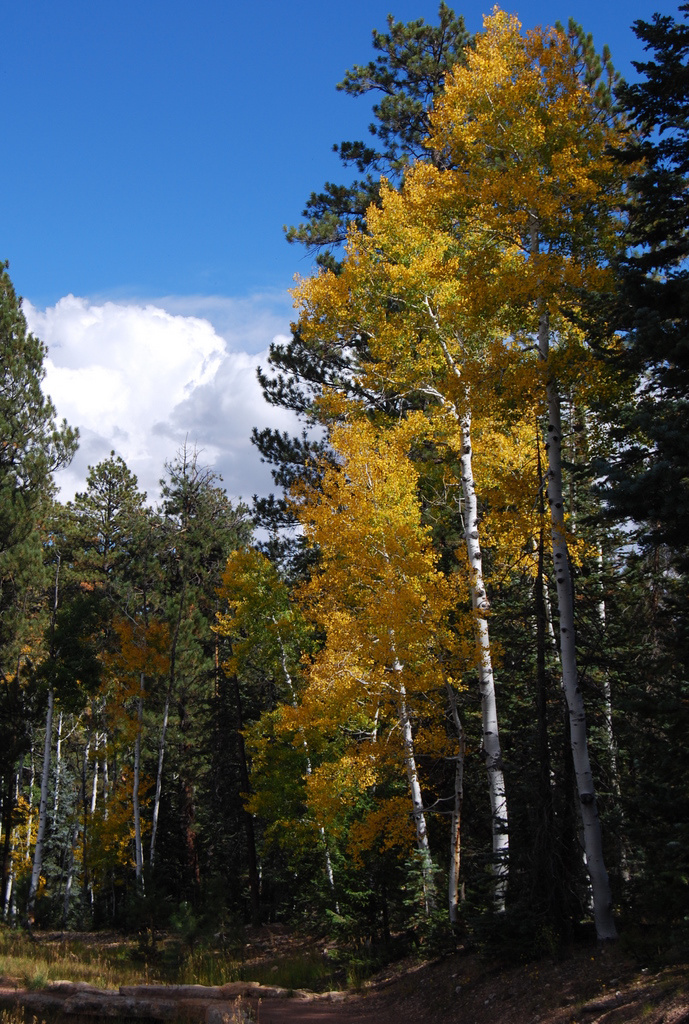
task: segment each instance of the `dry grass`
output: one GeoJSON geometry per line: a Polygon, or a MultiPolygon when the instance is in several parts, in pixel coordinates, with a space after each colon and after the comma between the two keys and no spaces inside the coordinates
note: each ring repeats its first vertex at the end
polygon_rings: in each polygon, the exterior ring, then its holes
{"type": "Polygon", "coordinates": [[[27,934],[0,927],[0,976],[28,989],[40,989],[50,981],[63,980],[86,983],[103,988],[154,983],[221,985],[234,981],[250,981],[292,989],[302,988],[324,990],[339,987],[337,965],[302,943],[286,940],[270,949],[197,947],[191,951],[172,939],[164,939],[154,944],[113,934],[80,934],[39,933],[34,942],[27,934]]]}
{"type": "Polygon", "coordinates": [[[48,981],[65,980],[86,982],[98,987],[116,987],[121,984],[138,984],[146,981],[147,965],[136,963],[132,956],[135,945],[121,939],[111,944],[102,941],[96,944],[75,938],[62,939],[58,937],[47,936],[33,942],[27,934],[2,928],[0,932],[0,977],[14,980],[31,989],[42,988],[48,981]]]}

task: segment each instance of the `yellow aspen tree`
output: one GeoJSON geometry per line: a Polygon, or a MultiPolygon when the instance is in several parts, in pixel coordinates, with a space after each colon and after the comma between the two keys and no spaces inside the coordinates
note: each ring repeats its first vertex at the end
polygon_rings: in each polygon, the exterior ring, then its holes
{"type": "Polygon", "coordinates": [[[573,367],[586,359],[585,338],[568,324],[566,312],[576,307],[581,292],[600,292],[611,286],[610,262],[619,245],[619,210],[623,181],[606,150],[620,141],[620,127],[590,86],[579,58],[568,39],[559,31],[538,29],[522,35],[518,20],[495,8],[464,67],[455,69],[434,112],[428,145],[446,151],[452,170],[445,175],[419,168],[437,203],[454,212],[459,224],[477,239],[475,263],[491,293],[502,296],[504,321],[512,331],[521,317],[521,338],[537,338],[538,366],[525,357],[526,370],[538,381],[547,416],[547,498],[551,516],[551,536],[560,620],[560,652],[588,871],[591,880],[595,926],[600,940],[616,937],[609,883],[603,859],[601,830],[587,744],[585,709],[577,672],[572,583],[562,481],[560,395],[573,367]],[[490,265],[486,268],[485,251],[490,252],[490,265]]]}
{"type": "MultiPolygon", "coordinates": [[[[358,381],[372,394],[395,396],[400,412],[420,403],[425,407],[424,430],[450,453],[449,464],[457,464],[464,532],[464,557],[470,567],[468,582],[474,613],[475,659],[482,705],[482,738],[491,807],[495,908],[504,911],[508,877],[509,840],[507,800],[501,754],[493,662],[488,625],[489,603],[484,569],[477,487],[474,470],[474,444],[476,422],[483,449],[493,450],[492,465],[514,466],[515,424],[497,423],[491,398],[495,391],[491,378],[508,370],[502,336],[496,333],[483,290],[467,282],[462,247],[469,247],[470,239],[463,238],[461,247],[454,234],[454,219],[430,203],[427,185],[416,181],[412,172],[400,192],[383,184],[381,208],[370,208],[367,233],[351,230],[345,263],[339,275],[325,273],[302,283],[294,292],[301,314],[299,329],[305,339],[336,331],[339,337],[365,338],[371,359],[359,367],[358,381]]],[[[499,533],[501,542],[523,547],[527,536],[503,528],[499,533]]],[[[524,505],[532,507],[533,486],[524,505]]],[[[492,459],[483,458],[484,473],[492,459]]],[[[521,450],[516,461],[524,464],[521,450]]]]}
{"type": "MultiPolygon", "coordinates": [[[[299,594],[308,613],[326,634],[325,646],[308,668],[307,683],[292,719],[304,727],[330,729],[356,719],[367,722],[364,758],[347,750],[348,774],[356,768],[364,785],[375,780],[381,756],[388,754],[390,744],[379,741],[380,731],[398,732],[424,884],[426,913],[435,905],[435,887],[418,761],[419,724],[432,713],[424,741],[447,755],[447,736],[438,734],[438,704],[444,705],[464,649],[449,620],[458,603],[457,578],[447,578],[439,571],[428,528],[422,525],[417,472],[407,454],[424,429],[425,417],[418,413],[391,427],[381,428],[354,414],[332,430],[331,442],[341,464],[325,466],[318,488],[297,487],[294,496],[296,512],[309,541],[320,548],[319,567],[299,594]]],[[[459,861],[459,812],[454,819],[452,864],[459,861]]],[[[451,908],[457,904],[456,877],[450,900],[451,908]]],[[[463,732],[457,739],[460,758],[463,752],[463,732]]]]}
{"type": "MultiPolygon", "coordinates": [[[[456,69],[431,116],[430,149],[445,153],[444,170],[421,162],[410,169],[399,192],[382,184],[380,208],[369,208],[366,232],[351,231],[345,264],[341,275],[323,274],[300,285],[296,292],[302,334],[315,340],[332,334],[366,344],[371,359],[359,367],[359,383],[400,411],[423,402],[436,424],[444,421],[448,441],[460,457],[467,553],[471,564],[479,664],[486,664],[487,640],[486,605],[472,458],[476,425],[495,421],[498,390],[512,392],[510,415],[484,447],[483,473],[504,459],[507,435],[513,434],[517,464],[536,412],[549,411],[549,501],[553,519],[551,535],[558,588],[570,721],[579,723],[576,749],[581,750],[582,703],[572,670],[574,632],[563,567],[570,557],[562,503],[558,386],[595,386],[582,333],[567,318],[582,290],[598,291],[610,285],[608,262],[619,240],[615,211],[621,185],[604,150],[619,136],[599,90],[595,95],[584,63],[561,33],[538,30],[522,37],[519,23],[496,9],[463,66],[456,69]]],[[[596,874],[596,925],[602,938],[615,934],[605,896],[607,884],[593,797],[593,813],[582,811],[588,843],[588,869],[596,874]]],[[[521,542],[539,533],[533,500],[540,483],[534,479],[535,450],[519,513],[509,529],[493,527],[492,540],[514,544],[522,521],[521,542]],[[530,490],[531,528],[523,499],[530,490]]],[[[506,837],[506,819],[495,812],[495,797],[500,792],[500,761],[488,756],[499,770],[491,781],[496,856],[506,837]]],[[[582,805],[590,805],[593,790],[586,758],[575,757],[582,805]]],[[[496,906],[504,899],[504,875],[497,855],[496,906]]],[[[490,716],[484,716],[484,740],[495,740],[490,716]]]]}

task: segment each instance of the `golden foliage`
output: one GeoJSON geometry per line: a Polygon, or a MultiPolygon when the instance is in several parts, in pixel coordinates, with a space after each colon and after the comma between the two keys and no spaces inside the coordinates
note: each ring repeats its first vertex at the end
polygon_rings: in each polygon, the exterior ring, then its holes
{"type": "MultiPolygon", "coordinates": [[[[448,486],[458,486],[463,424],[470,414],[474,467],[481,508],[482,547],[491,549],[492,584],[537,571],[532,547],[541,530],[538,469],[538,424],[545,405],[545,380],[553,378],[585,400],[609,387],[574,320],[582,291],[599,292],[611,288],[613,259],[619,248],[624,177],[608,150],[619,143],[625,128],[596,101],[569,40],[557,30],[539,29],[523,34],[518,20],[495,7],[464,64],[455,66],[432,113],[428,147],[445,160],[413,164],[399,190],[382,181],[380,205],[368,209],[366,230],[351,228],[341,273],[323,272],[298,283],[294,291],[300,336],[315,348],[333,344],[350,353],[356,382],[398,413],[394,423],[331,389],[321,400],[318,414],[329,429],[337,464],[323,464],[319,488],[302,485],[292,493],[293,506],[308,538],[320,550],[319,568],[298,595],[306,613],[326,637],[322,650],[304,667],[306,682],[295,707],[281,710],[278,728],[290,730],[296,742],[322,740],[323,759],[307,782],[307,798],[332,828],[354,801],[354,791],[342,782],[350,771],[361,792],[372,792],[377,777],[389,777],[391,745],[380,740],[394,731],[399,700],[409,700],[418,745],[442,757],[447,743],[438,697],[449,675],[459,678],[475,658],[470,626],[459,610],[467,605],[471,573],[462,552],[451,575],[441,573],[418,497],[425,450],[444,457],[448,486]],[[534,336],[545,311],[555,341],[546,364],[535,352],[534,336]]],[[[407,844],[414,831],[395,800],[380,804],[350,831],[355,846],[372,846],[385,834],[407,844]]]]}

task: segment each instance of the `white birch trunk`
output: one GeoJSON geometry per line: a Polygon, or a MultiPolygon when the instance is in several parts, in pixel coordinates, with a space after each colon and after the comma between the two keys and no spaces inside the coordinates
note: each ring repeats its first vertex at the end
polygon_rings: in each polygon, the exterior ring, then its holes
{"type": "Polygon", "coordinates": [[[31,842],[33,827],[33,813],[34,809],[33,800],[33,791],[35,783],[35,758],[34,753],[33,730],[32,735],[30,751],[30,772],[29,795],[28,799],[29,807],[25,852],[25,860],[28,864],[31,858],[31,842]]]}
{"type": "MultiPolygon", "coordinates": [[[[564,517],[562,481],[560,398],[555,381],[547,379],[548,428],[546,448],[548,459],[548,479],[547,498],[550,509],[554,571],[560,621],[560,653],[563,685],[569,716],[572,754],[583,830],[586,861],[592,887],[594,920],[598,937],[600,941],[616,939],[617,934],[613,918],[611,891],[603,857],[602,837],[595,790],[588,751],[585,708],[578,678],[574,622],[573,590],[564,517]]],[[[550,328],[548,314],[543,312],[539,323],[538,342],[540,360],[548,361],[550,328]]]]}
{"type": "MultiPolygon", "coordinates": [[[[460,426],[461,444],[460,468],[464,517],[464,535],[470,570],[470,580],[482,715],[482,743],[486,766],[491,810],[494,889],[494,907],[498,913],[504,912],[509,872],[509,833],[507,803],[499,734],[495,688],[487,615],[489,605],[482,568],[478,510],[472,458],[470,397],[466,387],[464,393],[465,411],[460,415],[456,407],[452,406],[454,416],[460,426]]],[[[439,342],[448,370],[460,382],[461,372],[440,332],[440,326],[428,300],[426,306],[439,331],[439,342]]],[[[444,404],[446,399],[437,395],[444,404]]]]}
{"type": "MultiPolygon", "coordinates": [[[[403,743],[405,766],[410,790],[412,805],[412,816],[415,824],[418,848],[421,860],[426,916],[430,914],[435,905],[432,862],[428,837],[427,826],[415,757],[411,721],[409,716],[406,698],[406,688],[400,680],[399,687],[400,698],[398,711],[403,743]]],[[[400,671],[399,665],[395,671],[400,671]]]]}
{"type": "MultiPolygon", "coordinates": [[[[5,902],[3,910],[3,916],[6,921],[12,916],[11,911],[13,905],[14,867],[11,865],[9,873],[5,896],[5,902]]],[[[10,851],[13,852],[14,847],[14,843],[12,840],[10,847],[10,851]]]]}
{"type": "Polygon", "coordinates": [[[27,918],[32,919],[41,874],[44,842],[47,818],[48,791],[50,767],[50,759],[52,743],[52,724],[54,704],[54,692],[51,686],[48,695],[48,706],[46,716],[44,751],[39,811],[38,829],[34,853],[33,866],[27,905],[27,918]]]}
{"type": "Polygon", "coordinates": [[[449,920],[452,927],[456,927],[459,923],[460,887],[461,833],[461,817],[463,801],[463,783],[465,752],[465,734],[459,713],[456,692],[450,683],[446,684],[451,715],[458,739],[458,751],[455,762],[454,798],[451,825],[450,850],[450,865],[448,887],[449,920]]]}
{"type": "Polygon", "coordinates": [[[153,810],[149,862],[152,869],[155,862],[155,853],[162,786],[162,780],[166,735],[168,726],[171,689],[171,684],[166,694],[159,746],[155,796],[153,810]]]}
{"type": "Polygon", "coordinates": [[[144,673],[140,674],[140,690],[137,703],[137,730],[135,744],[133,789],[132,795],[134,816],[135,838],[135,869],[137,888],[142,892],[143,886],[143,856],[141,836],[141,827],[139,794],[140,772],[141,738],[142,731],[143,709],[144,673]]]}
{"type": "MultiPolygon", "coordinates": [[[[52,724],[54,704],[54,691],[51,685],[48,694],[48,706],[46,716],[45,736],[37,837],[34,852],[33,866],[27,904],[27,918],[31,924],[39,884],[42,865],[43,847],[47,817],[48,790],[50,767],[50,759],[52,744],[52,724]]],[[[51,623],[51,636],[50,653],[51,659],[55,657],[54,638],[55,625],[59,594],[59,577],[61,565],[61,558],[58,551],[56,564],[51,623]]]]}
{"type": "MultiPolygon", "coordinates": [[[[627,846],[625,838],[626,833],[624,812],[622,806],[620,780],[618,762],[618,751],[613,722],[613,713],[612,692],[609,673],[606,667],[603,680],[605,728],[611,776],[611,786],[617,805],[619,855],[620,872],[625,884],[629,882],[631,877],[628,864],[627,846]]],[[[598,607],[601,626],[605,632],[606,626],[606,608],[605,599],[602,595],[598,607]]],[[[601,587],[602,585],[603,555],[600,546],[597,553],[597,561],[601,575],[601,587]]]]}
{"type": "Polygon", "coordinates": [[[495,689],[487,617],[489,606],[483,575],[477,500],[472,466],[471,415],[468,409],[460,419],[461,437],[461,476],[464,510],[464,533],[471,575],[471,590],[482,714],[482,741],[488,779],[492,819],[494,889],[494,905],[497,912],[504,912],[509,870],[509,841],[507,803],[499,734],[495,689]]]}
{"type": "Polygon", "coordinates": [[[186,585],[183,585],[179,603],[177,619],[170,649],[170,660],[169,681],[167,690],[159,745],[155,795],[153,809],[149,861],[152,869],[154,865],[161,795],[166,736],[169,719],[169,708],[175,680],[176,666],[176,652],[182,618],[186,585]]]}
{"type": "MultiPolygon", "coordinates": [[[[3,910],[3,916],[5,920],[16,917],[16,909],[14,895],[14,879],[15,875],[14,860],[15,841],[13,833],[11,834],[9,847],[10,859],[9,873],[5,893],[5,900],[3,910]]],[[[15,777],[15,808],[18,804],[19,798],[19,773],[15,777]]],[[[22,760],[22,771],[23,769],[23,758],[22,760]]]]}
{"type": "Polygon", "coordinates": [[[93,816],[96,810],[97,804],[97,792],[99,767],[98,756],[98,751],[100,744],[100,738],[98,734],[96,734],[95,743],[95,749],[93,775],[91,792],[90,811],[91,816],[93,816]]]}
{"type": "Polygon", "coordinates": [[[59,794],[61,778],[62,764],[61,750],[62,740],[63,712],[59,713],[58,720],[56,750],[55,788],[54,790],[53,813],[53,822],[57,819],[59,804],[59,794]]]}
{"type": "Polygon", "coordinates": [[[77,817],[73,825],[72,834],[68,859],[68,867],[63,902],[63,927],[67,926],[68,917],[74,871],[75,856],[79,832],[79,822],[77,813],[77,817]]]}
{"type": "MultiPolygon", "coordinates": [[[[606,668],[604,675],[603,683],[605,718],[605,729],[611,773],[611,787],[617,799],[621,797],[617,757],[617,746],[613,726],[613,718],[612,695],[609,673],[606,668]]],[[[607,627],[605,598],[601,596],[598,606],[599,619],[604,633],[607,627]]],[[[601,585],[602,587],[603,555],[600,546],[597,552],[596,559],[601,577],[601,585]]]]}
{"type": "MultiPolygon", "coordinates": [[[[95,742],[93,772],[89,805],[89,812],[92,819],[97,805],[97,790],[99,765],[98,758],[98,751],[100,743],[100,738],[97,731],[95,734],[95,742]]],[[[95,897],[92,877],[89,879],[88,889],[92,911],[94,905],[95,897]]],[[[84,791],[85,789],[85,781],[84,783],[84,791]]]]}
{"type": "Polygon", "coordinates": [[[104,736],[104,754],[102,763],[103,785],[103,793],[104,819],[108,820],[109,788],[109,775],[108,764],[107,741],[107,733],[104,736]]]}

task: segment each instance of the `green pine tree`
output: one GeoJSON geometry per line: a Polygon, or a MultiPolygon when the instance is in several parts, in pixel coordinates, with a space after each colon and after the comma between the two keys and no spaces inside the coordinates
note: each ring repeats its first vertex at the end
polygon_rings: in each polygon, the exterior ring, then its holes
{"type": "Polygon", "coordinates": [[[23,646],[43,585],[41,522],[46,512],[53,489],[52,473],[70,461],[77,447],[77,433],[64,422],[58,426],[54,406],[42,390],[46,349],[41,341],[28,332],[25,318],[8,272],[8,263],[0,265],[0,792],[2,796],[3,868],[2,900],[9,880],[9,857],[13,802],[15,764],[28,747],[26,678],[27,664],[23,646]]]}

